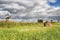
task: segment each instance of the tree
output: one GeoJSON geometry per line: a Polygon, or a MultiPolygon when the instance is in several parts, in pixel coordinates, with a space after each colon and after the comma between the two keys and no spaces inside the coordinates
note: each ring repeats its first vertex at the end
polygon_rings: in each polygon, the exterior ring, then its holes
{"type": "Polygon", "coordinates": [[[44,21],[42,19],[38,19],[38,23],[40,23],[44,21]]]}

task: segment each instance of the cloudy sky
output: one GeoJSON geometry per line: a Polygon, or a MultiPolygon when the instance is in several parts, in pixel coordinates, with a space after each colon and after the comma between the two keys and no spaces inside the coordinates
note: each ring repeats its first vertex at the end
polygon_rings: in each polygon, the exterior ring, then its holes
{"type": "MultiPolygon", "coordinates": [[[[4,16],[10,15],[12,19],[13,18],[33,18],[37,17],[37,18],[41,16],[60,16],[60,0],[0,0],[0,16],[1,16],[6,17],[4,16]]],[[[0,18],[1,18],[2,17],[0,17],[0,18]]]]}

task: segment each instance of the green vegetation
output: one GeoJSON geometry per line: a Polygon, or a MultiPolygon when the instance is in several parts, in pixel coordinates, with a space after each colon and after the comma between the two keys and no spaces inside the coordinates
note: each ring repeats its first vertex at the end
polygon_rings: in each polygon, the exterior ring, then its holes
{"type": "Polygon", "coordinates": [[[45,27],[44,28],[43,23],[23,23],[19,22],[21,23],[15,22],[2,22],[1,20],[0,25],[0,40],[60,40],[60,23],[51,23],[54,25],[51,27],[45,27]]]}

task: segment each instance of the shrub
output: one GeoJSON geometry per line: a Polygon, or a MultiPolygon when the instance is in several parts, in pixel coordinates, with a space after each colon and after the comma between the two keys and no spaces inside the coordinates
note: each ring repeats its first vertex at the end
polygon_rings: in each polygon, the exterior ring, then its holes
{"type": "Polygon", "coordinates": [[[37,21],[39,22],[37,23],[43,23],[43,20],[41,19],[37,21]]]}

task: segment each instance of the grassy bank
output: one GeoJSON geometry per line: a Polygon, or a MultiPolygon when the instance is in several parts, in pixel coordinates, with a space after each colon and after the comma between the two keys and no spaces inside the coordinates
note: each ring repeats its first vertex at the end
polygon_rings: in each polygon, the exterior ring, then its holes
{"type": "Polygon", "coordinates": [[[0,22],[0,40],[60,40],[60,23],[53,23],[53,26],[51,27],[44,27],[42,23],[22,23],[10,22],[8,23],[4,22],[0,22]]]}

